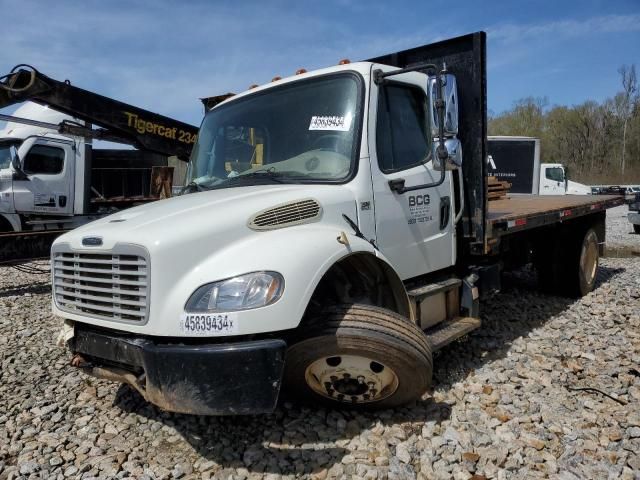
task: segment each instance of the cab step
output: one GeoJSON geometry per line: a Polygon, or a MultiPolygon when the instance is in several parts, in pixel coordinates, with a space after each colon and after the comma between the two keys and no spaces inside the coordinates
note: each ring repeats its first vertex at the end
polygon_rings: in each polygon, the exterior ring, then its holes
{"type": "Polygon", "coordinates": [[[472,317],[456,317],[449,320],[446,320],[424,331],[431,344],[432,351],[437,351],[450,343],[476,329],[481,326],[481,319],[472,317]]]}
{"type": "Polygon", "coordinates": [[[435,283],[431,283],[427,285],[406,291],[408,295],[419,301],[427,297],[452,290],[459,287],[462,283],[460,279],[456,278],[450,278],[435,283]]]}

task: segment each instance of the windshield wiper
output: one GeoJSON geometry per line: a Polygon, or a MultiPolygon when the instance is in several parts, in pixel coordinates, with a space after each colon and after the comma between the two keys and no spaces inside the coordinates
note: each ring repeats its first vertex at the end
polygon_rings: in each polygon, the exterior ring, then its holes
{"type": "Polygon", "coordinates": [[[228,178],[228,181],[237,181],[244,178],[263,178],[271,180],[278,183],[285,183],[282,177],[284,176],[282,173],[269,169],[267,170],[257,170],[251,173],[243,174],[228,178]]]}
{"type": "Polygon", "coordinates": [[[194,181],[191,181],[191,182],[184,186],[181,192],[181,194],[189,193],[193,193],[195,191],[200,192],[205,191],[210,189],[194,181]]]}

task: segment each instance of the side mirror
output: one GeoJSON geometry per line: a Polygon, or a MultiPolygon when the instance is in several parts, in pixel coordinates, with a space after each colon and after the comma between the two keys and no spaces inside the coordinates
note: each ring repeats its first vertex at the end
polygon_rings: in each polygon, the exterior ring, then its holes
{"type": "MultiPolygon", "coordinates": [[[[462,145],[459,139],[454,138],[445,140],[445,146],[448,156],[445,162],[445,170],[454,170],[462,166],[462,145]]],[[[438,143],[434,141],[433,148],[433,163],[434,169],[439,170],[443,167],[437,154],[438,143]]]]}
{"type": "MultiPolygon", "coordinates": [[[[455,136],[458,132],[458,98],[456,77],[452,74],[444,74],[442,77],[444,84],[442,90],[442,98],[445,102],[444,133],[448,136],[455,136]]],[[[429,80],[430,88],[429,96],[431,119],[432,136],[437,138],[439,134],[438,130],[439,120],[435,102],[438,97],[436,89],[437,85],[436,78],[432,76],[429,80]]]]}
{"type": "Polygon", "coordinates": [[[14,171],[13,174],[13,180],[29,180],[27,174],[23,171],[17,149],[14,145],[10,145],[10,149],[11,165],[14,171]]]}

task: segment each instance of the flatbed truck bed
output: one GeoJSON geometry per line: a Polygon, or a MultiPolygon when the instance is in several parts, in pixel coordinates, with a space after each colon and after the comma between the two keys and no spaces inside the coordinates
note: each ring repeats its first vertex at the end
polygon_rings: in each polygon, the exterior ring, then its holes
{"type": "Polygon", "coordinates": [[[572,219],[605,210],[624,203],[624,197],[620,196],[561,195],[555,196],[521,195],[515,195],[502,199],[488,202],[487,221],[488,226],[489,240],[519,231],[530,230],[538,227],[572,219]]]}

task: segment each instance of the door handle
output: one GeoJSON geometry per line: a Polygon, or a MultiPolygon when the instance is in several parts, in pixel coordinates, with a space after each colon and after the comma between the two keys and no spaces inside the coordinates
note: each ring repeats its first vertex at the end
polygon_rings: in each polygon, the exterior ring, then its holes
{"type": "Polygon", "coordinates": [[[389,180],[388,183],[391,190],[397,192],[395,193],[401,194],[405,192],[405,179],[399,178],[397,179],[389,180]]]}
{"type": "Polygon", "coordinates": [[[440,230],[444,230],[447,226],[449,222],[451,202],[450,197],[446,196],[441,198],[440,203],[440,230]]]}

